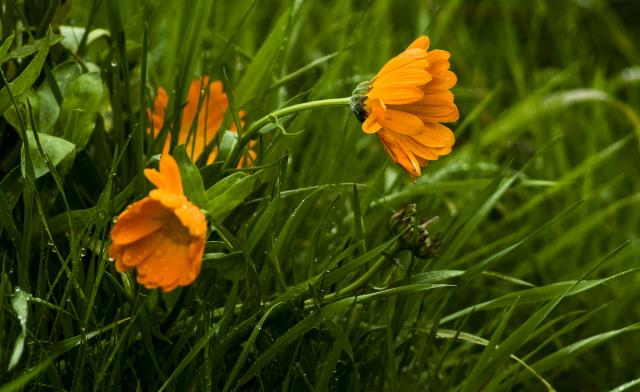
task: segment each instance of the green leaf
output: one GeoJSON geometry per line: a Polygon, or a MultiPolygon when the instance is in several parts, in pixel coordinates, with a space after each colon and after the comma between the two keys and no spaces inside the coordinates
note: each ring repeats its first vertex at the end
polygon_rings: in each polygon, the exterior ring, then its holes
{"type": "MultiPolygon", "coordinates": [[[[72,52],[77,53],[81,41],[86,32],[86,28],[66,25],[62,25],[57,27],[60,31],[62,37],[61,44],[63,46],[72,52]]],[[[86,39],[86,45],[88,45],[102,37],[110,37],[110,32],[107,30],[100,27],[89,32],[86,39]]]]}
{"type": "Polygon", "coordinates": [[[177,162],[180,169],[182,179],[182,183],[185,194],[191,202],[202,208],[207,204],[207,197],[205,192],[202,178],[197,168],[186,152],[184,145],[178,145],[173,151],[173,155],[177,162]]]}
{"type": "MultiPolygon", "coordinates": [[[[0,47],[0,59],[4,59],[13,42],[14,36],[13,32],[3,43],[0,47]]],[[[4,62],[5,61],[0,60],[0,64],[4,62]]]]}
{"type": "MultiPolygon", "coordinates": [[[[27,44],[19,47],[9,53],[5,56],[0,58],[0,64],[10,60],[15,59],[21,59],[29,56],[35,53],[37,53],[43,42],[44,38],[40,39],[37,39],[32,43],[27,44]]],[[[63,41],[63,37],[59,35],[52,35],[51,40],[51,46],[63,41]]]]}
{"type": "MultiPolygon", "coordinates": [[[[52,45],[51,31],[48,31],[37,54],[21,74],[8,84],[11,91],[11,93],[14,97],[19,95],[33,85],[40,74],[42,67],[52,45]]],[[[6,85],[0,92],[0,113],[4,113],[7,108],[11,105],[11,99],[9,94],[9,90],[6,85]]]]}
{"type": "Polygon", "coordinates": [[[75,144],[78,150],[82,150],[86,145],[90,139],[94,129],[96,117],[99,111],[103,90],[102,81],[98,72],[95,72],[82,74],[71,83],[66,91],[56,126],[56,135],[60,135],[65,139],[75,144]]]}
{"type": "Polygon", "coordinates": [[[219,195],[213,198],[209,198],[206,210],[209,218],[215,221],[220,221],[225,218],[253,192],[254,186],[259,176],[259,172],[245,177],[237,181],[219,195]]]}
{"type": "MultiPolygon", "coordinates": [[[[4,113],[4,117],[11,125],[14,129],[19,130],[21,126],[19,118],[28,119],[29,117],[27,107],[27,101],[32,105],[34,115],[37,116],[40,111],[40,98],[32,88],[28,88],[23,93],[16,97],[17,111],[15,106],[11,105],[4,113]]],[[[27,129],[32,129],[31,124],[27,121],[26,125],[27,129]]]]}
{"type": "Polygon", "coordinates": [[[268,227],[273,223],[273,219],[277,210],[279,203],[280,198],[277,193],[273,200],[269,202],[267,207],[261,215],[257,222],[255,224],[248,237],[247,241],[245,245],[245,249],[247,253],[251,253],[260,240],[268,231],[268,227]]]}
{"type": "Polygon", "coordinates": [[[234,252],[229,254],[221,253],[210,253],[204,254],[202,267],[204,270],[211,269],[215,270],[224,278],[234,281],[238,281],[243,279],[247,272],[247,265],[244,253],[240,251],[241,252],[234,252]]]}
{"type": "Polygon", "coordinates": [[[12,307],[20,323],[21,331],[15,343],[7,370],[10,371],[19,361],[24,349],[24,345],[27,333],[28,305],[28,301],[31,296],[30,294],[17,287],[15,291],[14,296],[11,302],[12,307]]]}
{"type": "Polygon", "coordinates": [[[572,362],[573,358],[615,337],[628,332],[640,330],[640,322],[626,327],[592,336],[568,345],[558,350],[533,364],[532,367],[539,372],[543,372],[556,367],[560,365],[572,362]]]}
{"type": "Polygon", "coordinates": [[[236,172],[222,179],[210,187],[206,192],[206,198],[209,200],[213,199],[221,195],[232,186],[239,181],[245,178],[246,176],[245,174],[240,172],[236,172]]]}
{"type": "MultiPolygon", "coordinates": [[[[44,134],[38,134],[43,150],[47,155],[53,165],[56,166],[62,162],[65,158],[72,159],[75,154],[75,145],[67,140],[55,136],[44,134]]],[[[28,139],[29,149],[32,162],[35,173],[35,178],[41,177],[49,172],[49,170],[44,159],[39,151],[32,131],[26,131],[28,139]]],[[[21,151],[21,166],[24,177],[26,169],[24,146],[24,144],[21,151]]]]}

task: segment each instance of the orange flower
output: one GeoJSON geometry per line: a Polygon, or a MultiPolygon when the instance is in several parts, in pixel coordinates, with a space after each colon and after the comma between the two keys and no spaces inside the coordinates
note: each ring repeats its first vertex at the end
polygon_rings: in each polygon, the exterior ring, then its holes
{"type": "MultiPolygon", "coordinates": [[[[180,130],[178,136],[178,144],[185,144],[187,153],[193,161],[197,160],[204,151],[206,146],[214,139],[222,123],[229,104],[227,96],[224,92],[222,83],[216,80],[210,83],[208,76],[203,76],[202,79],[193,80],[188,91],[186,104],[183,109],[180,130]],[[197,117],[197,125],[192,132],[193,122],[197,117]]],[[[146,130],[156,138],[164,124],[165,114],[169,99],[167,92],[163,87],[158,87],[152,110],[148,112],[152,128],[146,130]]],[[[208,154],[206,162],[211,164],[217,155],[217,146],[208,154]]],[[[163,153],[168,155],[170,146],[170,137],[167,136],[164,144],[163,153]]],[[[241,122],[243,122],[244,112],[240,110],[239,115],[241,122]]],[[[231,130],[236,131],[235,123],[231,123],[231,130]]],[[[250,152],[251,158],[255,158],[255,153],[250,152]]]]}
{"type": "Polygon", "coordinates": [[[137,282],[149,289],[160,287],[163,291],[168,292],[179,286],[191,285],[199,273],[204,249],[207,225],[204,214],[184,196],[179,169],[175,160],[169,155],[162,155],[160,162],[160,171],[145,168],[144,175],[158,188],[151,191],[148,196],[130,205],[125,211],[121,213],[111,231],[112,243],[109,250],[109,255],[115,262],[116,269],[121,273],[135,268],[137,272],[137,282]]]}
{"type": "Polygon", "coordinates": [[[368,134],[377,133],[388,155],[415,179],[421,175],[421,167],[426,166],[428,162],[450,152],[455,140],[452,130],[439,123],[456,121],[459,117],[453,94],[449,91],[457,82],[456,75],[450,71],[449,52],[442,50],[427,51],[429,44],[429,37],[423,36],[417,39],[403,52],[386,63],[373,80],[361,83],[354,91],[351,104],[352,109],[361,122],[363,131],[368,134]]]}

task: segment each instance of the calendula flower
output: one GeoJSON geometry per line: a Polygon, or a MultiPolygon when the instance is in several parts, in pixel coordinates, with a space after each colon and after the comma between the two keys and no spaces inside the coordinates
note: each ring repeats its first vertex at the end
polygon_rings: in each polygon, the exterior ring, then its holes
{"type": "MultiPolygon", "coordinates": [[[[229,105],[227,95],[223,90],[223,84],[217,80],[209,83],[209,77],[205,76],[201,79],[193,80],[188,91],[186,103],[183,109],[181,124],[178,136],[178,144],[185,144],[187,153],[193,161],[198,160],[205,151],[206,146],[212,142],[222,124],[224,117],[229,105]],[[193,124],[197,116],[197,124],[194,129],[193,124]]],[[[169,102],[169,97],[164,87],[158,87],[152,109],[148,113],[152,128],[146,130],[156,138],[163,127],[165,118],[165,112],[169,102]]],[[[207,153],[206,163],[212,163],[217,155],[217,146],[207,153]]],[[[255,158],[255,152],[250,150],[247,157],[240,162],[248,166],[255,158]]],[[[169,154],[170,138],[168,134],[164,142],[163,154],[169,154]]],[[[238,114],[242,123],[244,114],[241,110],[238,114]]],[[[231,131],[236,131],[235,123],[231,123],[231,131]]]]}
{"type": "Polygon", "coordinates": [[[162,155],[160,162],[160,170],[145,169],[144,174],[157,188],[151,191],[148,196],[130,205],[117,219],[111,231],[112,243],[109,250],[109,255],[115,262],[116,269],[121,273],[135,268],[137,273],[137,282],[150,289],[160,288],[167,293],[177,287],[191,284],[199,274],[205,243],[207,224],[203,212],[189,201],[183,193],[180,173],[176,161],[169,155],[162,155]]]}
{"type": "Polygon", "coordinates": [[[415,40],[405,51],[388,61],[373,79],[362,83],[355,89],[351,99],[351,108],[362,123],[363,132],[370,134],[377,134],[389,156],[415,179],[421,175],[421,167],[426,166],[428,162],[450,152],[455,140],[452,131],[440,123],[456,121],[459,117],[453,94],[449,91],[457,82],[456,75],[449,70],[450,53],[443,50],[428,50],[430,40],[426,35],[415,40]]]}

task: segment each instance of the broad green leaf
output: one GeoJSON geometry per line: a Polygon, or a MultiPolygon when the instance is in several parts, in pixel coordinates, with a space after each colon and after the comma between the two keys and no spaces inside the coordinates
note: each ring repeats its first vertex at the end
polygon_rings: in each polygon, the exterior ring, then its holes
{"type": "Polygon", "coordinates": [[[213,198],[208,200],[206,211],[209,218],[215,221],[221,221],[233,211],[238,206],[243,203],[246,198],[253,192],[254,185],[259,177],[259,172],[251,175],[246,176],[232,185],[221,194],[213,198]]]}
{"type": "MultiPolygon", "coordinates": [[[[62,162],[66,158],[72,159],[75,154],[75,145],[67,140],[55,136],[44,134],[38,135],[43,150],[53,165],[56,166],[62,162]]],[[[41,154],[37,146],[33,132],[27,131],[28,142],[30,154],[35,174],[36,179],[48,173],[49,171],[44,158],[41,154]]],[[[21,165],[23,176],[25,175],[25,162],[24,145],[21,152],[21,165]]]]}
{"type": "MultiPolygon", "coordinates": [[[[76,53],[84,35],[86,34],[86,28],[66,25],[62,25],[57,27],[60,31],[62,37],[61,44],[63,46],[72,52],[76,53]]],[[[110,31],[102,28],[97,28],[89,32],[85,42],[87,46],[102,37],[110,37],[110,31]]]]}
{"type": "MultiPolygon", "coordinates": [[[[27,102],[31,105],[34,115],[37,118],[40,112],[40,97],[32,88],[28,88],[21,94],[15,98],[17,106],[17,111],[15,106],[11,105],[4,113],[5,119],[10,123],[13,128],[17,130],[21,129],[20,118],[24,119],[27,129],[31,130],[31,125],[27,118],[29,118],[27,102]]],[[[39,127],[37,131],[40,131],[39,127]]]]}
{"type": "Polygon", "coordinates": [[[103,92],[102,80],[99,73],[93,72],[82,74],[71,83],[65,93],[58,120],[56,126],[56,135],[61,136],[65,139],[75,144],[78,150],[82,150],[86,145],[90,139],[95,127],[95,121],[99,111],[103,92]]]}
{"type": "MultiPolygon", "coordinates": [[[[42,67],[52,45],[51,31],[49,31],[43,40],[40,48],[37,54],[21,74],[16,77],[13,81],[9,82],[9,87],[13,96],[16,97],[33,85],[40,74],[42,67]]],[[[9,90],[6,85],[0,91],[0,113],[4,113],[11,104],[11,99],[9,94],[9,90]]]]}
{"type": "Polygon", "coordinates": [[[206,198],[209,200],[213,199],[221,195],[232,186],[239,181],[245,178],[246,176],[245,174],[240,172],[236,172],[224,178],[217,182],[209,188],[206,192],[206,198]]]}

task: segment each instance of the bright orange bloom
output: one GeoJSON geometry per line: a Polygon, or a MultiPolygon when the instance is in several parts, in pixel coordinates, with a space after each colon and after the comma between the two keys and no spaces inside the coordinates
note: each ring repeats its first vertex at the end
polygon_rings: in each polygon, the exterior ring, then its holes
{"type": "MultiPolygon", "coordinates": [[[[206,146],[214,139],[222,123],[229,104],[227,95],[223,90],[222,82],[216,80],[210,83],[208,76],[203,76],[202,79],[193,80],[188,91],[186,104],[183,109],[180,130],[178,136],[178,144],[185,144],[187,153],[193,161],[197,160],[204,151],[206,146]],[[193,123],[197,116],[197,124],[193,130],[193,123]]],[[[152,128],[146,130],[154,136],[158,136],[164,124],[165,114],[169,99],[167,92],[163,87],[158,87],[152,110],[148,112],[152,128]]],[[[208,154],[206,162],[211,164],[217,155],[217,146],[208,154]]],[[[170,138],[168,134],[164,144],[163,153],[168,155],[170,146],[170,138]]],[[[255,160],[255,153],[250,150],[248,160],[255,160]]],[[[241,110],[238,114],[242,123],[244,114],[241,110]]],[[[235,123],[231,123],[231,130],[236,131],[235,123]]]]}
{"type": "Polygon", "coordinates": [[[135,268],[137,272],[137,282],[149,289],[160,288],[165,292],[171,291],[178,286],[185,286],[191,284],[199,274],[205,243],[207,226],[206,219],[202,211],[188,200],[183,193],[180,173],[176,161],[169,155],[162,155],[160,162],[160,170],[145,169],[144,174],[157,188],[151,191],[148,196],[130,205],[121,213],[111,231],[112,244],[109,249],[109,255],[115,262],[116,269],[121,273],[135,268]]]}
{"type": "Polygon", "coordinates": [[[449,52],[442,50],[428,51],[429,39],[426,35],[417,39],[403,52],[386,63],[373,80],[362,83],[356,89],[352,98],[352,108],[357,117],[363,122],[362,128],[365,133],[378,135],[388,155],[415,179],[421,175],[421,167],[426,166],[428,162],[450,152],[455,140],[452,130],[439,123],[456,121],[459,117],[453,94],[449,91],[457,82],[456,75],[450,71],[449,52]]]}

